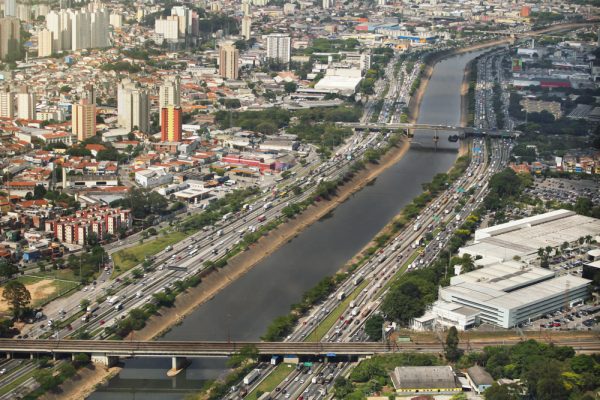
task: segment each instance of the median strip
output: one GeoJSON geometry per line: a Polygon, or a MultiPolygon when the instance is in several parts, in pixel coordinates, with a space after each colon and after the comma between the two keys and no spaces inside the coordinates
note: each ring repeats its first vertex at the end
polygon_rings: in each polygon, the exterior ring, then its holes
{"type": "Polygon", "coordinates": [[[364,280],[360,285],[355,288],[353,292],[348,295],[323,321],[318,324],[315,329],[303,340],[309,342],[316,342],[321,340],[339,319],[340,317],[348,307],[351,301],[355,299],[368,284],[369,280],[364,280]]]}

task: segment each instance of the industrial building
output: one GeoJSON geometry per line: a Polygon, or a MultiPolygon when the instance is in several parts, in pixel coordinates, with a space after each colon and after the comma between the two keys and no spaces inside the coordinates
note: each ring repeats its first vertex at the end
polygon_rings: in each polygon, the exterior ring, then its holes
{"type": "Polygon", "coordinates": [[[390,376],[397,393],[402,394],[452,394],[463,391],[458,382],[451,366],[411,366],[409,367],[396,367],[390,376]]]}
{"type": "Polygon", "coordinates": [[[422,316],[411,321],[413,328],[419,330],[453,326],[460,330],[468,329],[480,323],[486,323],[505,328],[509,328],[551,312],[581,303],[588,298],[590,280],[570,275],[556,276],[554,271],[538,267],[538,249],[549,246],[555,248],[566,242],[575,242],[588,235],[595,237],[600,233],[600,220],[579,215],[567,210],[558,210],[547,213],[482,229],[476,231],[474,243],[459,250],[460,255],[469,254],[474,258],[479,269],[452,277],[449,286],[440,288],[438,301],[422,316]]]}
{"type": "Polygon", "coordinates": [[[600,235],[600,220],[580,215],[568,210],[557,210],[546,213],[478,230],[474,233],[474,244],[459,249],[460,256],[466,253],[470,254],[474,257],[479,256],[483,258],[477,264],[484,265],[494,262],[501,262],[517,258],[525,262],[537,259],[537,252],[539,248],[558,247],[565,241],[571,243],[589,235],[593,237],[600,235]]]}

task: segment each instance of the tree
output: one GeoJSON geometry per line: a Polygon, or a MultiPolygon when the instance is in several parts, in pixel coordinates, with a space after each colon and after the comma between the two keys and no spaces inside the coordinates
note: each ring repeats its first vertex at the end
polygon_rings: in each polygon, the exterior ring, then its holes
{"type": "Polygon", "coordinates": [[[54,376],[52,371],[46,369],[42,369],[34,372],[34,378],[43,389],[47,391],[51,390],[57,387],[59,383],[58,378],[54,376]]]}
{"type": "Polygon", "coordinates": [[[365,323],[365,331],[369,337],[373,341],[377,341],[381,340],[382,336],[382,327],[384,322],[384,318],[380,315],[374,315],[368,319],[365,323]]]}
{"type": "Polygon", "coordinates": [[[31,294],[27,289],[20,281],[12,280],[5,285],[4,290],[2,295],[3,299],[9,303],[10,307],[12,313],[14,318],[19,319],[23,314],[25,310],[29,305],[31,300],[31,294]]]}
{"type": "Polygon", "coordinates": [[[514,384],[502,385],[495,383],[484,392],[484,396],[485,400],[520,400],[522,396],[521,395],[521,390],[518,385],[514,384]]]}
{"type": "Polygon", "coordinates": [[[296,91],[297,89],[297,84],[294,82],[286,82],[284,85],[284,89],[286,93],[292,93],[296,91]]]}
{"type": "Polygon", "coordinates": [[[37,185],[34,187],[33,198],[36,199],[43,199],[47,192],[47,191],[43,185],[37,185]]]}
{"type": "Polygon", "coordinates": [[[451,362],[455,362],[459,359],[463,352],[458,348],[459,341],[458,332],[455,326],[451,326],[447,334],[446,340],[445,355],[447,360],[451,362]]]}
{"type": "Polygon", "coordinates": [[[10,263],[4,259],[0,259],[0,276],[1,276],[5,278],[10,278],[19,271],[17,265],[10,263]]]}
{"type": "Polygon", "coordinates": [[[86,299],[82,299],[80,303],[80,306],[82,310],[86,310],[89,305],[91,304],[90,300],[86,299]]]}

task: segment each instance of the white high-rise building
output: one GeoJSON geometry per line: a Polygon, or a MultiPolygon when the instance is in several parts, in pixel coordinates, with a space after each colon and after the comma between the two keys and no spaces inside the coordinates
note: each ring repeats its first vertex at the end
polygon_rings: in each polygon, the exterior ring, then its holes
{"type": "Polygon", "coordinates": [[[87,9],[51,11],[46,17],[46,27],[52,33],[53,51],[72,50],[77,50],[102,47],[108,47],[110,44],[108,33],[109,19],[109,12],[98,4],[95,4],[92,12],[87,9]]]}
{"type": "Polygon", "coordinates": [[[25,87],[21,92],[17,93],[17,118],[22,119],[31,120],[35,119],[36,115],[36,95],[33,93],[29,93],[27,88],[25,87]]]}
{"type": "Polygon", "coordinates": [[[44,29],[39,32],[38,37],[38,57],[47,57],[53,54],[53,36],[52,32],[47,29],[44,29]]]}
{"type": "Polygon", "coordinates": [[[291,50],[291,40],[290,36],[283,34],[271,34],[267,36],[267,59],[286,64],[290,62],[291,50]]]}
{"type": "Polygon", "coordinates": [[[165,18],[157,18],[155,21],[155,33],[160,34],[167,40],[177,40],[179,37],[179,18],[176,16],[169,16],[165,18]]]}
{"type": "Polygon", "coordinates": [[[4,15],[5,17],[12,16],[16,16],[16,11],[17,5],[16,0],[5,0],[4,3],[4,15]]]}
{"type": "Polygon", "coordinates": [[[122,14],[116,13],[111,13],[109,19],[109,24],[113,26],[113,27],[117,29],[122,27],[123,23],[123,18],[122,14]]]}
{"type": "Polygon", "coordinates": [[[163,122],[162,119],[162,114],[160,110],[169,106],[180,107],[180,79],[178,75],[167,78],[163,84],[159,87],[159,120],[161,127],[163,122]]]}
{"type": "Polygon", "coordinates": [[[0,117],[9,118],[15,118],[15,95],[8,87],[0,92],[0,117]]]}
{"type": "Polygon", "coordinates": [[[242,19],[242,28],[241,33],[245,40],[249,40],[251,36],[251,30],[252,20],[250,16],[244,16],[242,19]]]}
{"type": "Polygon", "coordinates": [[[184,6],[176,6],[171,8],[171,16],[176,16],[178,20],[178,28],[180,37],[185,37],[186,35],[191,33],[192,29],[192,14],[191,10],[184,6]]]}
{"type": "Polygon", "coordinates": [[[241,9],[244,16],[249,16],[251,15],[250,6],[250,0],[242,0],[241,9]]]}
{"type": "Polygon", "coordinates": [[[71,11],[72,37],[71,50],[75,51],[77,50],[86,49],[91,47],[91,15],[87,11],[77,10],[75,11],[71,11]]]}
{"type": "Polygon", "coordinates": [[[91,31],[90,48],[102,48],[107,47],[110,45],[108,37],[108,33],[109,23],[110,16],[108,10],[103,8],[99,8],[94,11],[91,15],[91,25],[90,29],[91,31]]]}
{"type": "Polygon", "coordinates": [[[149,132],[149,126],[150,104],[147,90],[142,88],[127,78],[119,84],[117,96],[118,118],[119,125],[130,131],[137,129],[143,132],[149,132]]]}
{"type": "Polygon", "coordinates": [[[322,0],[322,8],[325,9],[329,9],[333,7],[333,1],[335,0],[322,0]]]}

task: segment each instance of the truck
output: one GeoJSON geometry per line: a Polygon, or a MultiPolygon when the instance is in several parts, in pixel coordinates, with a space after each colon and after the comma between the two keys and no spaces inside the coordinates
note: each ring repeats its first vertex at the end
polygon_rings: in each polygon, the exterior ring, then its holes
{"type": "Polygon", "coordinates": [[[354,277],[353,283],[355,286],[359,285],[363,280],[364,279],[362,275],[361,275],[354,277]]]}
{"type": "Polygon", "coordinates": [[[262,215],[261,215],[257,218],[258,222],[264,222],[266,220],[266,216],[262,215]]]}
{"type": "Polygon", "coordinates": [[[111,296],[107,298],[107,303],[112,305],[113,304],[118,301],[119,297],[120,296],[114,295],[116,296],[111,296]]]}
{"type": "Polygon", "coordinates": [[[352,317],[353,316],[357,316],[359,313],[359,309],[357,308],[353,308],[351,312],[352,317]]]}
{"type": "Polygon", "coordinates": [[[124,306],[120,303],[118,301],[115,305],[114,303],[114,309],[117,311],[121,310],[123,307],[124,306]]]}
{"type": "Polygon", "coordinates": [[[249,374],[244,377],[243,382],[245,385],[249,385],[257,379],[260,375],[260,369],[253,369],[249,374]]]}
{"type": "Polygon", "coordinates": [[[346,293],[342,291],[338,293],[336,297],[338,298],[336,299],[340,301],[344,299],[346,295],[344,294],[346,293]]]}
{"type": "Polygon", "coordinates": [[[414,226],[413,230],[416,231],[418,231],[419,227],[419,223],[416,223],[414,226]]]}
{"type": "Polygon", "coordinates": [[[271,357],[270,364],[272,365],[276,365],[281,361],[281,357],[276,355],[275,355],[271,357]]]}
{"type": "Polygon", "coordinates": [[[270,202],[268,202],[264,204],[263,207],[266,210],[270,209],[272,207],[272,203],[270,202]]]}
{"type": "Polygon", "coordinates": [[[350,302],[349,307],[352,308],[356,307],[356,305],[357,305],[355,301],[354,300],[350,302]]]}

